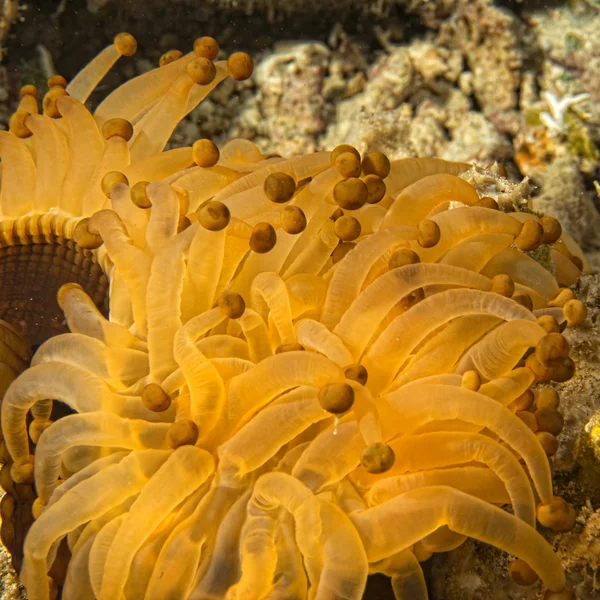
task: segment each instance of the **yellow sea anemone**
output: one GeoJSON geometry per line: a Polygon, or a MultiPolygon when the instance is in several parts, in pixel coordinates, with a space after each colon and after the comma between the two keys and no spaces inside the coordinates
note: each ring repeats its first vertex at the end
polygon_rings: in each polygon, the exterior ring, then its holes
{"type": "MultiPolygon", "coordinates": [[[[398,599],[425,600],[427,593],[419,562],[460,545],[470,535],[516,555],[509,571],[517,583],[530,584],[540,577],[549,592],[566,592],[564,571],[552,548],[535,529],[536,521],[561,532],[574,526],[574,509],[553,494],[549,461],[562,425],[557,394],[540,383],[570,379],[575,368],[561,331],[586,319],[585,309],[568,288],[586,265],[582,254],[556,221],[521,212],[505,213],[461,177],[471,166],[434,159],[389,160],[377,151],[362,157],[349,145],[299,158],[266,157],[250,142],[236,139],[220,149],[205,139],[188,148],[161,153],[175,125],[226,71],[209,39],[196,43],[202,59],[174,54],[161,67],[123,85],[98,107],[96,121],[104,131],[118,131],[103,144],[118,149],[119,167],[98,151],[87,175],[77,239],[94,248],[110,279],[110,318],[106,320],[79,284],[65,284],[57,297],[71,330],[42,344],[29,367],[9,388],[2,403],[2,428],[16,484],[36,483],[35,520],[25,541],[22,579],[31,600],[47,600],[61,587],[63,599],[164,599],[361,598],[369,572],[388,573],[398,599]],[[76,413],[51,423],[49,398],[66,404],[76,413]],[[542,247],[550,250],[552,273],[529,255],[542,247]],[[37,443],[34,462],[26,423],[30,410],[34,418],[28,429],[37,443]]],[[[230,59],[229,70],[237,79],[248,76],[252,65],[246,54],[230,59]]],[[[56,108],[77,107],[78,114],[90,114],[69,96],[60,95],[56,108]]],[[[85,116],[86,143],[101,130],[85,116]]],[[[54,144],[35,156],[67,156],[54,144]]],[[[22,160],[31,164],[26,143],[15,138],[22,160]]],[[[98,76],[79,75],[88,94],[98,76]]],[[[98,73],[100,58],[81,73],[98,73]]]]}

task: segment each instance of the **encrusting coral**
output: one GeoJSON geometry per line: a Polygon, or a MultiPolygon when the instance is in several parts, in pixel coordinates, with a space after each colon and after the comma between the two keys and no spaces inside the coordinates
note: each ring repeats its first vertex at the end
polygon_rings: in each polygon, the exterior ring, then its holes
{"type": "Polygon", "coordinates": [[[34,90],[26,91],[9,133],[0,136],[4,169],[1,195],[4,218],[22,222],[27,236],[46,235],[45,222],[54,219],[79,246],[93,251],[110,280],[110,318],[106,320],[79,284],[65,284],[57,295],[71,332],[48,339],[6,393],[2,405],[2,429],[16,486],[35,482],[34,522],[25,541],[21,578],[31,600],[62,599],[361,598],[369,572],[390,574],[396,598],[426,599],[427,593],[419,562],[460,545],[469,535],[517,555],[509,570],[514,580],[527,586],[542,578],[548,600],[570,595],[561,564],[534,524],[565,532],[574,525],[574,509],[553,494],[549,462],[562,422],[556,393],[539,383],[569,380],[575,368],[561,330],[586,320],[585,307],[568,288],[586,267],[585,258],[556,220],[524,212],[505,213],[459,176],[472,166],[433,159],[390,160],[376,151],[361,157],[351,145],[292,159],[265,155],[249,141],[233,140],[219,150],[210,140],[199,140],[193,147],[162,151],[177,123],[228,74],[242,80],[252,73],[252,60],[242,52],[215,63],[219,48],[212,38],[197,39],[193,53],[167,52],[159,68],[129,81],[106,98],[92,116],[82,104],[117,58],[134,50],[135,40],[123,33],[67,86],[57,81],[44,100],[45,115],[38,115],[34,90]],[[542,246],[550,251],[552,273],[528,255],[542,246]],[[52,402],[67,404],[76,413],[51,422],[52,402]]]}

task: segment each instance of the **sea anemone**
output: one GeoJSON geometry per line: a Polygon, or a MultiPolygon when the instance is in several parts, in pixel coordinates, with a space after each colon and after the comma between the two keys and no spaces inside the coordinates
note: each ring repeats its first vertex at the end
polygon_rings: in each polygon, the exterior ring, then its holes
{"type": "Polygon", "coordinates": [[[13,165],[31,170],[42,159],[67,166],[54,176],[52,201],[40,205],[40,213],[60,204],[72,161],[87,162],[87,173],[77,176],[78,201],[69,196],[70,212],[78,214],[72,237],[93,252],[110,280],[108,320],[78,283],[63,284],[57,297],[71,332],[51,338],[38,349],[29,368],[10,385],[2,403],[2,428],[15,484],[35,483],[34,521],[25,540],[22,579],[31,600],[46,600],[61,590],[63,599],[164,599],[361,598],[369,572],[389,574],[397,598],[416,600],[428,597],[419,561],[460,545],[468,536],[488,542],[516,556],[509,571],[516,582],[527,585],[541,577],[549,598],[568,592],[561,562],[535,528],[536,522],[562,532],[574,525],[574,509],[553,493],[549,461],[562,425],[558,395],[543,383],[568,380],[576,369],[561,331],[586,319],[585,307],[568,288],[586,266],[583,255],[556,220],[525,212],[505,212],[464,179],[472,166],[435,159],[389,160],[382,152],[358,153],[351,145],[292,159],[265,155],[249,141],[233,140],[219,150],[210,140],[200,140],[191,147],[161,152],[178,122],[229,72],[237,79],[249,76],[252,66],[248,55],[237,53],[227,63],[213,63],[219,48],[211,38],[200,39],[192,55],[171,54],[161,67],[122,85],[99,106],[94,119],[74,96],[85,100],[118,52],[112,46],[90,64],[55,102],[73,140],[86,140],[67,154],[59,121],[29,116],[21,121],[39,142],[34,160],[25,141],[4,133],[4,147],[14,148],[13,165]],[[51,422],[52,401],[64,403],[76,413],[51,422]],[[533,257],[545,248],[551,272],[533,257]]]}

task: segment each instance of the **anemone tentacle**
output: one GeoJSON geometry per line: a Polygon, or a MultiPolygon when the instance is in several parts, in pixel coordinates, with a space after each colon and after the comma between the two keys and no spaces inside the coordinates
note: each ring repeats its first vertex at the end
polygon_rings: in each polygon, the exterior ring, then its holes
{"type": "Polygon", "coordinates": [[[48,600],[61,586],[63,598],[141,599],[361,598],[369,571],[390,575],[396,599],[427,599],[420,559],[458,546],[470,535],[525,560],[552,593],[565,590],[565,573],[550,545],[535,530],[536,521],[562,532],[574,525],[573,509],[553,493],[549,460],[562,424],[557,397],[540,384],[570,379],[575,369],[562,328],[585,321],[585,306],[562,284],[574,281],[585,267],[579,250],[555,220],[499,210],[495,202],[483,202],[469,180],[470,165],[433,159],[390,160],[378,151],[361,156],[351,145],[288,160],[265,155],[248,140],[233,140],[220,149],[211,140],[198,140],[192,147],[163,151],[177,123],[225,78],[246,79],[252,72],[252,60],[242,52],[215,63],[219,45],[211,38],[198,39],[191,54],[169,53],[157,68],[122,85],[91,114],[83,103],[117,59],[135,52],[135,39],[123,33],[69,84],[55,77],[40,115],[30,89],[11,133],[0,132],[0,154],[5,165],[0,197],[2,245],[70,240],[101,268],[110,287],[108,316],[74,280],[61,287],[57,297],[70,331],[43,343],[25,373],[30,354],[26,343],[8,327],[0,326],[3,443],[12,461],[2,480],[22,487],[36,483],[35,520],[25,541],[22,579],[31,600],[48,600]],[[548,270],[526,254],[543,244],[550,246],[557,270],[548,270]],[[52,408],[63,403],[76,413],[53,422],[52,408]],[[57,559],[61,545],[71,552],[61,574],[57,559]],[[543,415],[529,410],[544,397],[543,415]]]}

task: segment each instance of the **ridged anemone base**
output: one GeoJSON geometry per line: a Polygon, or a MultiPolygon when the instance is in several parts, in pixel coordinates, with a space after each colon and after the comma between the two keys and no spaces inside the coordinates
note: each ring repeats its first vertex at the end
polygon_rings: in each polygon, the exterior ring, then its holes
{"type": "Polygon", "coordinates": [[[17,245],[0,248],[0,318],[8,322],[22,334],[32,346],[36,346],[51,337],[68,331],[62,311],[57,302],[57,290],[65,283],[74,282],[80,284],[102,312],[106,315],[108,311],[108,281],[94,255],[91,251],[80,248],[73,240],[56,239],[52,242],[17,245]]]}
{"type": "MultiPolygon", "coordinates": [[[[7,380],[0,397],[11,379],[28,366],[30,357],[24,355],[22,345],[37,346],[53,336],[69,331],[62,311],[57,302],[57,292],[64,283],[74,282],[81,285],[103,314],[108,315],[108,281],[93,252],[79,247],[70,237],[77,219],[45,214],[20,218],[13,222],[2,222],[0,233],[0,319],[11,325],[22,337],[18,349],[10,343],[14,336],[3,341],[13,350],[12,362],[5,356],[0,357],[0,369],[7,380]]],[[[0,470],[0,487],[5,493],[1,501],[2,513],[0,537],[11,556],[16,571],[21,567],[24,538],[33,521],[31,510],[35,495],[33,485],[13,483],[10,472],[11,460],[4,444],[0,438],[0,464],[5,463],[0,470]]],[[[53,419],[61,416],[52,414],[53,419]]]]}
{"type": "MultiPolygon", "coordinates": [[[[13,482],[11,475],[12,459],[0,434],[0,539],[9,553],[16,571],[21,567],[24,538],[33,521],[31,510],[35,496],[32,484],[17,484],[13,482]]],[[[31,350],[26,340],[20,335],[6,322],[0,321],[0,398],[2,398],[8,387],[17,376],[27,368],[31,359],[31,350]]],[[[0,596],[2,596],[4,588],[0,585],[0,596]]],[[[5,578],[3,573],[0,578],[5,578]]]]}

